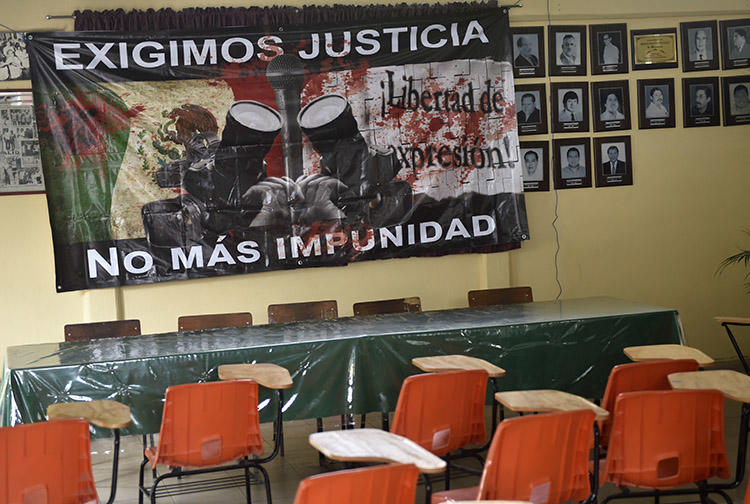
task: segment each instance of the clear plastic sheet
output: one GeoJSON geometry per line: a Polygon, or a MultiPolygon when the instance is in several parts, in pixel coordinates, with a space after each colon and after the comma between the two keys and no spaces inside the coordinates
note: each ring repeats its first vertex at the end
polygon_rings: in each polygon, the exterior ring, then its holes
{"type": "MultiPolygon", "coordinates": [[[[590,398],[601,397],[610,368],[627,360],[622,351],[625,346],[681,342],[677,311],[611,298],[590,298],[573,300],[385,315],[153,335],[83,342],[39,344],[9,347],[6,355],[1,397],[2,425],[44,420],[47,405],[60,401],[114,399],[131,407],[133,425],[124,433],[146,433],[159,431],[164,392],[169,385],[217,380],[217,367],[222,364],[249,362],[271,362],[288,368],[295,385],[285,392],[285,419],[299,419],[378,411],[392,411],[395,407],[401,383],[406,376],[420,372],[411,363],[411,358],[439,354],[466,354],[487,360],[507,370],[507,375],[497,381],[502,390],[545,388],[564,390],[590,398]]],[[[271,421],[277,395],[262,389],[260,401],[262,421],[271,421]]]]}

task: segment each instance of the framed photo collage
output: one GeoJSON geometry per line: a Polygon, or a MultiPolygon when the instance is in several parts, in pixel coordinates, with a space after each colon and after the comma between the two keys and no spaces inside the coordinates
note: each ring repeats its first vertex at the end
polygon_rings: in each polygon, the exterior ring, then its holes
{"type": "Polygon", "coordinates": [[[725,71],[750,69],[750,18],[718,21],[712,20],[683,23],[676,27],[629,31],[627,24],[565,25],[511,27],[518,130],[520,136],[552,135],[553,141],[535,138],[525,141],[522,137],[520,157],[525,192],[549,191],[552,183],[555,189],[624,186],[632,185],[634,181],[631,137],[626,131],[674,128],[679,122],[683,128],[750,125],[750,71],[717,74],[719,69],[725,71]],[[637,78],[633,97],[628,72],[681,68],[683,73],[705,72],[695,77],[637,78]],[[682,99],[682,118],[677,118],[675,103],[682,99]],[[605,80],[586,81],[589,69],[593,76],[605,76],[605,80]],[[581,133],[575,136],[555,137],[559,133],[581,133]],[[589,137],[590,132],[611,135],[589,137]],[[524,79],[537,79],[525,84],[524,79]],[[554,77],[570,77],[559,81],[554,77]]]}

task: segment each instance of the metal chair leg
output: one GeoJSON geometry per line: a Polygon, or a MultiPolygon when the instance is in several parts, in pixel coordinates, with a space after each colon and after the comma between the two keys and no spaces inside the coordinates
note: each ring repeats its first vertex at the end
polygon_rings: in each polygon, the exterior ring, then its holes
{"type": "Polygon", "coordinates": [[[112,504],[115,498],[117,487],[117,481],[119,460],[120,444],[120,429],[115,428],[117,429],[113,429],[114,435],[114,452],[113,459],[112,480],[112,484],[108,501],[107,499],[107,504],[112,504]]]}
{"type": "Polygon", "coordinates": [[[432,485],[429,476],[426,474],[422,474],[425,484],[425,504],[431,504],[432,485]]]}
{"type": "Polygon", "coordinates": [[[144,477],[144,471],[145,467],[148,462],[148,458],[146,457],[145,452],[147,445],[146,435],[143,435],[143,459],[140,465],[139,476],[139,504],[143,504],[143,499],[144,477]]]}
{"type": "Polygon", "coordinates": [[[245,467],[244,472],[245,479],[246,497],[246,504],[251,504],[251,488],[250,471],[249,467],[245,467]]]}
{"type": "Polygon", "coordinates": [[[272,501],[270,483],[268,473],[264,467],[260,465],[257,466],[262,475],[263,475],[265,491],[266,491],[267,503],[272,504],[272,501]]]}

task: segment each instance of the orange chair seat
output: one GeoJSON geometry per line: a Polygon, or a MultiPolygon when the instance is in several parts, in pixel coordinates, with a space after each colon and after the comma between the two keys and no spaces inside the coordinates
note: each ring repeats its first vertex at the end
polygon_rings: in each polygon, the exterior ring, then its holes
{"type": "Polygon", "coordinates": [[[431,504],[437,504],[449,501],[472,501],[477,500],[479,493],[479,486],[472,486],[474,487],[469,487],[433,493],[431,497],[431,504]]]}

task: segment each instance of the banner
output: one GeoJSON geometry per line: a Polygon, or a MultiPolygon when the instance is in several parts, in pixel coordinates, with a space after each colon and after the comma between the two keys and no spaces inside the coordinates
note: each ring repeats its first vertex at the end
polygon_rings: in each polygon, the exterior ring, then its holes
{"type": "Polygon", "coordinates": [[[58,291],[63,291],[313,266],[343,265],[353,261],[509,247],[529,237],[522,188],[507,15],[497,8],[478,13],[392,20],[381,24],[225,29],[212,33],[178,32],[89,32],[29,34],[28,43],[41,152],[54,244],[58,291]]]}

